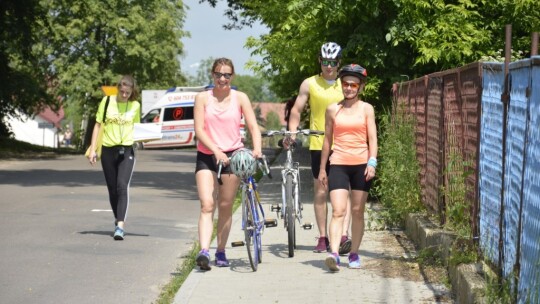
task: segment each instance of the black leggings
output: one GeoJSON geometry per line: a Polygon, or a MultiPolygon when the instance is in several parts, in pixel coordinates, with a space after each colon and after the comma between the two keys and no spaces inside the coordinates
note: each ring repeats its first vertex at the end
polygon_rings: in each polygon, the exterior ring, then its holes
{"type": "Polygon", "coordinates": [[[127,214],[129,202],[129,187],[136,161],[134,151],[132,146],[121,146],[107,147],[103,146],[102,151],[101,162],[107,185],[109,195],[109,199],[112,210],[117,221],[125,221],[127,214]],[[123,147],[123,155],[120,154],[123,147]]]}

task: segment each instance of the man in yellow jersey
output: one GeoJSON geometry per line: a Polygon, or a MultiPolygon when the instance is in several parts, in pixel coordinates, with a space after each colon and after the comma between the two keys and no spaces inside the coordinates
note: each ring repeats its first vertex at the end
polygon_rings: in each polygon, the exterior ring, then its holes
{"type": "MultiPolygon", "coordinates": [[[[321,66],[321,73],[310,77],[304,80],[299,89],[299,93],[291,110],[288,124],[289,130],[297,130],[300,122],[300,114],[308,103],[311,111],[310,118],[310,129],[324,131],[325,129],[325,113],[328,105],[343,100],[343,95],[340,80],[336,78],[341,56],[341,47],[337,44],[333,42],[327,42],[322,45],[320,55],[318,60],[321,66]]],[[[318,242],[313,252],[327,252],[329,244],[327,229],[327,190],[318,183],[318,178],[320,166],[321,152],[323,144],[324,136],[310,136],[310,142],[311,164],[314,186],[314,208],[316,220],[319,231],[318,242]]],[[[347,254],[350,250],[351,243],[348,234],[350,223],[350,202],[348,204],[343,227],[344,234],[341,239],[339,251],[340,254],[347,254]]]]}

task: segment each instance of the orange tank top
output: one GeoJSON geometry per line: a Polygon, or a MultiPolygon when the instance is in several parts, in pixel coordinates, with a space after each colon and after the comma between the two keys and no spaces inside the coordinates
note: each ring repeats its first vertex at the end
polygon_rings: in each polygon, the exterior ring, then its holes
{"type": "MultiPolygon", "coordinates": [[[[344,112],[342,105],[338,105],[338,109],[334,120],[333,133],[333,152],[330,157],[330,163],[333,165],[355,165],[367,163],[369,154],[367,139],[367,124],[364,111],[349,113],[344,112]]],[[[363,110],[363,102],[361,106],[363,110]]]]}

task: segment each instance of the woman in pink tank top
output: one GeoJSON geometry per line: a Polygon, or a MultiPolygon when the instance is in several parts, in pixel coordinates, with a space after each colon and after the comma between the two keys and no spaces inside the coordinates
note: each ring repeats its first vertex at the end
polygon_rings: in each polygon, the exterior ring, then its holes
{"type": "Polygon", "coordinates": [[[325,260],[326,265],[330,271],[339,271],[340,265],[340,260],[338,252],[349,195],[351,204],[352,233],[351,238],[351,250],[348,257],[348,268],[360,268],[360,260],[358,252],[364,232],[364,215],[365,205],[377,163],[377,133],[373,106],[359,99],[359,95],[365,87],[367,72],[362,66],[351,64],[343,67],[339,72],[344,98],[341,102],[328,106],[325,117],[325,137],[322,150],[319,180],[322,186],[328,189],[333,210],[329,228],[330,244],[331,252],[325,260]],[[326,163],[330,157],[330,170],[326,173],[326,163]],[[330,149],[332,149],[332,155],[330,156],[330,149]]]}
{"type": "Polygon", "coordinates": [[[211,70],[215,86],[210,90],[199,93],[195,98],[194,113],[194,122],[197,141],[197,154],[195,176],[201,209],[198,226],[199,230],[199,241],[201,249],[196,259],[197,264],[201,270],[211,270],[209,249],[213,230],[213,215],[217,206],[218,210],[217,237],[217,248],[215,256],[215,266],[224,267],[230,266],[225,254],[225,248],[231,227],[233,201],[235,197],[240,183],[239,178],[232,173],[229,166],[229,158],[235,150],[244,147],[240,131],[242,114],[244,118],[252,138],[253,146],[253,157],[261,158],[261,136],[249,98],[245,93],[231,89],[231,84],[234,74],[234,67],[232,61],[226,58],[218,58],[214,63],[211,70]],[[217,178],[217,165],[218,161],[223,161],[224,166],[221,177],[223,184],[219,185],[217,178]]]}

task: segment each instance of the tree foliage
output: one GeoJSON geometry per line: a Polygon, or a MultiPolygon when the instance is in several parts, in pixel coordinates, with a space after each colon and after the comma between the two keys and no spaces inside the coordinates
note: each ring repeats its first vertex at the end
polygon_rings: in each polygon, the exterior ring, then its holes
{"type": "MultiPolygon", "coordinates": [[[[248,95],[248,96],[252,102],[277,102],[277,99],[274,93],[270,91],[268,81],[262,77],[258,76],[244,75],[235,74],[235,75],[231,84],[248,95]]],[[[211,72],[215,58],[210,57],[200,62],[195,76],[187,76],[188,80],[188,85],[193,86],[213,85],[213,80],[211,72]]]]}
{"type": "Polygon", "coordinates": [[[203,60],[199,63],[195,76],[187,75],[188,84],[191,86],[198,86],[211,85],[213,82],[211,71],[213,63],[214,63],[215,59],[211,57],[203,60]]]}
{"type": "Polygon", "coordinates": [[[6,105],[17,101],[20,109],[27,114],[35,114],[33,106],[46,100],[35,96],[47,91],[51,102],[61,100],[65,110],[74,114],[93,113],[103,94],[100,86],[114,84],[122,74],[132,74],[137,80],[140,88],[151,87],[173,87],[185,81],[180,70],[179,58],[182,54],[182,44],[180,39],[189,34],[182,30],[185,14],[182,0],[120,0],[116,1],[86,0],[43,0],[37,1],[23,0],[11,1],[3,0],[0,5],[2,16],[2,33],[3,42],[0,51],[0,66],[12,68],[13,73],[7,75],[11,78],[18,76],[26,81],[13,82],[11,93],[2,91],[0,98],[0,114],[6,109],[6,105]],[[33,96],[26,93],[37,91],[33,96]],[[23,9],[24,4],[29,6],[23,9]]]}
{"type": "Polygon", "coordinates": [[[36,38],[36,21],[45,18],[45,11],[38,5],[38,1],[28,0],[1,0],[0,5],[0,121],[0,137],[10,135],[10,129],[3,123],[8,116],[17,116],[19,112],[34,114],[40,104],[55,104],[51,96],[47,95],[47,82],[43,70],[38,68],[38,59],[32,51],[33,42],[36,38]]]}
{"type": "Polygon", "coordinates": [[[247,94],[252,102],[277,102],[277,98],[269,89],[268,82],[261,77],[248,75],[236,75],[233,80],[232,85],[234,85],[240,90],[247,94]]]}
{"type": "Polygon", "coordinates": [[[153,0],[117,1],[77,0],[73,1],[59,0],[42,0],[41,3],[48,12],[49,16],[44,22],[40,23],[42,40],[34,47],[44,60],[43,65],[48,66],[48,72],[55,81],[55,94],[68,97],[68,102],[80,102],[90,98],[90,105],[94,105],[103,97],[100,86],[114,84],[122,74],[133,74],[141,88],[150,87],[171,87],[181,81],[178,58],[182,53],[182,45],[179,39],[187,35],[182,30],[184,15],[182,1],[153,0]]]}
{"type": "MultiPolygon", "coordinates": [[[[359,1],[337,0],[227,0],[231,22],[225,28],[236,28],[248,26],[257,20],[271,29],[269,34],[250,38],[247,43],[254,53],[264,59],[261,63],[253,64],[251,68],[271,77],[274,90],[281,97],[291,96],[297,92],[300,83],[305,77],[319,72],[317,57],[321,43],[332,40],[344,47],[343,63],[356,62],[368,68],[368,84],[375,86],[365,95],[368,100],[389,100],[391,83],[408,78],[412,78],[436,71],[456,67],[479,60],[482,56],[493,54],[504,48],[504,28],[506,24],[513,24],[513,37],[514,49],[529,50],[531,33],[540,29],[540,2],[531,0],[455,0],[375,0],[359,1]]],[[[214,5],[218,0],[200,0],[214,5]]]]}

